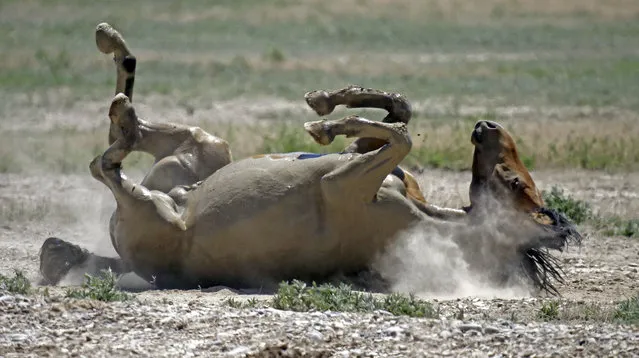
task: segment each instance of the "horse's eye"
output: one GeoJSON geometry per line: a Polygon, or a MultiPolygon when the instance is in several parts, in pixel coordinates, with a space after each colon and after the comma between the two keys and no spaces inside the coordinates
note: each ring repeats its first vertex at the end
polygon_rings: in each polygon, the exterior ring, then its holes
{"type": "Polygon", "coordinates": [[[512,190],[516,190],[520,188],[520,182],[518,178],[514,178],[510,183],[511,188],[512,190]]]}

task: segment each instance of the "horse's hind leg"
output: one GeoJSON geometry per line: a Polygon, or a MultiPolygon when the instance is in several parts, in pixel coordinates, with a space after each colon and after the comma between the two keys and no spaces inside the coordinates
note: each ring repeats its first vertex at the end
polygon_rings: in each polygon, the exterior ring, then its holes
{"type": "MultiPolygon", "coordinates": [[[[116,66],[116,83],[115,94],[122,93],[128,97],[132,102],[133,89],[135,77],[136,63],[136,57],[130,51],[121,34],[107,23],[100,23],[96,28],[95,34],[96,44],[98,48],[102,53],[109,54],[113,53],[114,59],[116,66]]],[[[109,135],[109,146],[118,138],[116,131],[119,130],[111,123],[109,135]]]]}
{"type": "MultiPolygon", "coordinates": [[[[402,94],[385,92],[380,90],[363,88],[354,84],[345,88],[329,92],[322,90],[311,91],[305,94],[305,99],[307,103],[318,115],[323,116],[332,113],[335,107],[339,105],[344,105],[350,108],[374,108],[387,110],[388,115],[381,121],[385,123],[396,123],[400,122],[406,124],[410,121],[412,114],[412,110],[409,102],[402,94]]],[[[377,138],[365,137],[361,137],[356,140],[343,151],[347,153],[363,153],[377,149],[384,145],[384,141],[377,138]]]]}
{"type": "Polygon", "coordinates": [[[115,94],[124,93],[131,101],[135,76],[136,64],[136,58],[130,51],[124,39],[120,33],[107,23],[100,23],[96,28],[95,36],[96,40],[96,44],[98,48],[102,53],[109,54],[113,53],[117,73],[115,94]]]}
{"type": "Polygon", "coordinates": [[[304,126],[308,133],[319,143],[325,145],[330,144],[337,135],[345,135],[349,137],[367,137],[382,140],[385,144],[379,149],[361,154],[349,160],[345,160],[345,164],[322,177],[322,184],[323,190],[337,190],[330,194],[340,196],[344,193],[351,195],[361,195],[362,201],[373,200],[383,181],[386,177],[404,158],[409,153],[412,144],[405,123],[387,123],[371,121],[357,116],[350,116],[339,120],[306,122],[304,126]]]}

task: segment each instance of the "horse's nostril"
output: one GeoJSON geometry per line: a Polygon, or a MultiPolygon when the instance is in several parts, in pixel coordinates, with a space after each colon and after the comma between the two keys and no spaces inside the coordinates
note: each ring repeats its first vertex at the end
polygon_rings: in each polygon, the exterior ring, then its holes
{"type": "Polygon", "coordinates": [[[496,129],[497,127],[495,123],[489,121],[485,121],[487,127],[491,129],[496,129]]]}
{"type": "Polygon", "coordinates": [[[474,128],[476,129],[479,128],[484,121],[478,121],[475,126],[474,128]]]}

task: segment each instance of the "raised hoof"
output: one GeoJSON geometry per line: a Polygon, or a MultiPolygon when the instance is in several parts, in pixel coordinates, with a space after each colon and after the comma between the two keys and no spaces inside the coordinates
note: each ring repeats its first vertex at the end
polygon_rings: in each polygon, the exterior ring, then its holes
{"type": "Polygon", "coordinates": [[[100,167],[102,156],[98,155],[90,162],[89,167],[90,172],[93,178],[97,179],[101,179],[102,178],[102,174],[100,171],[100,167]]]}
{"type": "MultiPolygon", "coordinates": [[[[109,110],[109,117],[113,120],[118,121],[127,109],[131,107],[130,99],[126,95],[122,93],[118,93],[113,97],[109,110]]],[[[115,123],[118,124],[120,123],[115,123]]]]}
{"type": "Polygon", "coordinates": [[[40,252],[40,272],[45,282],[50,285],[56,285],[72,268],[82,264],[89,258],[89,252],[83,249],[78,246],[54,237],[48,237],[42,245],[40,252]]]}
{"type": "Polygon", "coordinates": [[[120,49],[123,45],[124,41],[121,35],[112,26],[107,23],[101,23],[97,25],[95,35],[96,40],[96,44],[98,48],[102,53],[107,54],[113,53],[115,51],[120,49]]]}
{"type": "Polygon", "coordinates": [[[332,113],[335,108],[335,104],[331,102],[328,92],[321,90],[307,92],[304,97],[308,105],[320,116],[324,116],[332,113]]]}
{"type": "Polygon", "coordinates": [[[307,122],[304,124],[304,128],[313,138],[316,142],[322,145],[328,145],[333,141],[335,137],[326,121],[313,121],[311,122],[307,122]]]}

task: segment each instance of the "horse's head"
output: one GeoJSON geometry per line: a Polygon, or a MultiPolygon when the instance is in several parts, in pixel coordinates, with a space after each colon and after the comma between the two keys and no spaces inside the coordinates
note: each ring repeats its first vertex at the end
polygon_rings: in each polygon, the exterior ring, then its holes
{"type": "Polygon", "coordinates": [[[510,134],[500,125],[491,121],[482,120],[477,122],[471,136],[471,141],[475,147],[472,166],[472,180],[470,188],[470,194],[471,208],[482,204],[484,195],[489,194],[501,203],[509,206],[519,211],[530,212],[543,207],[544,203],[541,194],[537,188],[530,174],[520,158],[515,142],[510,134]]]}
{"type": "Polygon", "coordinates": [[[477,122],[471,136],[474,149],[472,168],[472,179],[470,187],[470,206],[465,208],[471,218],[481,220],[495,216],[506,218],[507,226],[517,234],[522,234],[526,237],[531,236],[532,240],[522,246],[529,265],[539,265],[543,270],[532,269],[528,272],[534,275],[534,279],[543,285],[547,273],[560,279],[561,275],[557,272],[544,272],[554,266],[548,262],[542,262],[553,258],[535,248],[543,247],[561,250],[571,239],[580,244],[582,237],[572,223],[561,213],[545,207],[542,196],[526,167],[521,160],[514,140],[505,128],[492,121],[482,120],[477,122]],[[497,208],[505,209],[496,213],[497,208]]]}

